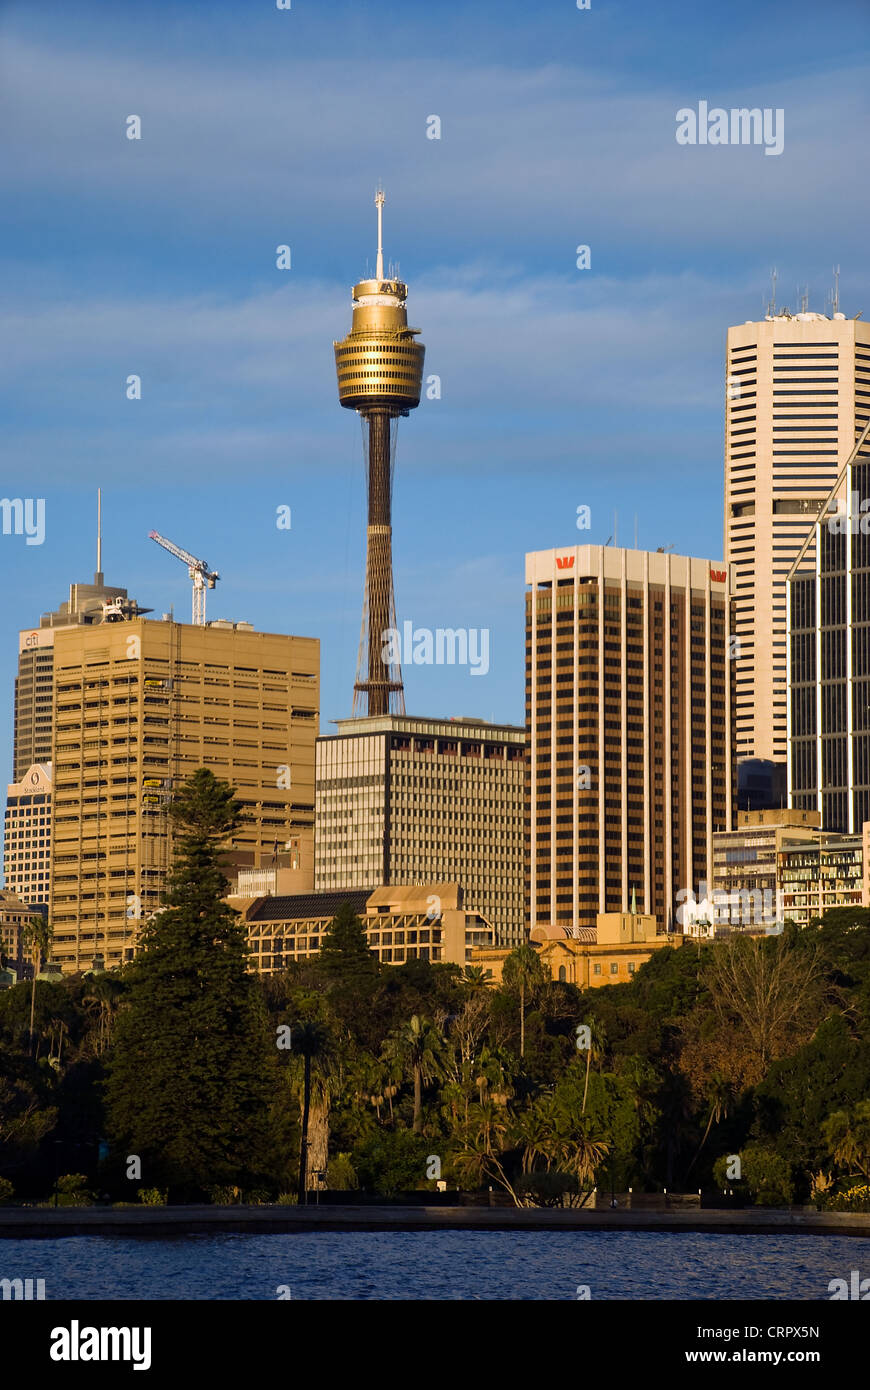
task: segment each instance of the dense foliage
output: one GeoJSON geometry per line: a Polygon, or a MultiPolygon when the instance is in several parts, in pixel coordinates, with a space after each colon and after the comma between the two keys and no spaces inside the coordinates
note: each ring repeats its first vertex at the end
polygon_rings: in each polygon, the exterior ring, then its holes
{"type": "Polygon", "coordinates": [[[838,908],[808,931],[659,950],[629,983],[586,991],[547,979],[532,948],[520,948],[506,963],[503,983],[495,988],[478,969],[417,962],[382,967],[367,947],[364,929],[348,905],[338,912],[319,956],[262,980],[249,972],[243,928],[223,899],[220,847],[238,820],[231,789],[203,769],[186,786],[172,810],[177,826],[175,867],[165,907],[145,928],[138,959],[122,970],[19,985],[0,994],[0,1201],[51,1199],[58,1175],[58,1201],[191,1199],[296,1200],[314,1189],[360,1189],[385,1196],[436,1185],[499,1191],[518,1203],[561,1205],[586,1203],[593,1189],[726,1192],[764,1205],[806,1202],[853,1210],[870,1208],[870,911],[838,908]]]}

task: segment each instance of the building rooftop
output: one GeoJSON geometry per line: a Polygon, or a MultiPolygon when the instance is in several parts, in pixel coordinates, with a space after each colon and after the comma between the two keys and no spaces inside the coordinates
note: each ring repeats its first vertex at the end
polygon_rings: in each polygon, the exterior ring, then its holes
{"type": "Polygon", "coordinates": [[[344,904],[349,903],[357,915],[363,915],[371,890],[332,891],[265,897],[251,909],[247,916],[248,921],[274,921],[297,920],[321,917],[333,917],[344,904]]]}

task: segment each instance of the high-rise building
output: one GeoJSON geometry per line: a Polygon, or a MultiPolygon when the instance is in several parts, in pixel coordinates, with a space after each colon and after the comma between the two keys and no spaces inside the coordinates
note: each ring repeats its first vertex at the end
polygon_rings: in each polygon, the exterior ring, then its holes
{"type": "Polygon", "coordinates": [[[199,626],[139,619],[59,628],[54,632],[54,800],[50,910],[55,931],[54,958],[66,971],[87,967],[94,956],[102,956],[107,967],[120,962],[133,949],[141,922],[160,906],[170,860],[171,838],[166,806],[172,791],[203,765],[235,786],[247,818],[231,843],[228,865],[257,867],[294,840],[313,847],[314,755],[319,703],[319,644],[316,639],[255,632],[249,625],[220,622],[199,626]]]}
{"type": "Polygon", "coordinates": [[[786,671],[786,577],[855,439],[856,423],[865,421],[870,411],[870,326],[842,314],[772,312],[763,320],[729,328],[727,338],[727,399],[726,403],[724,557],[730,573],[734,603],[733,632],[738,641],[735,676],[735,757],[784,764],[787,758],[786,671]]]}
{"type": "Polygon", "coordinates": [[[31,906],[47,906],[50,880],[52,794],[52,766],[51,762],[30,767],[21,780],[8,785],[4,827],[4,869],[5,885],[18,899],[31,906]]]}
{"type": "Polygon", "coordinates": [[[653,913],[661,928],[673,929],[679,904],[712,874],[712,832],[730,827],[732,814],[731,697],[728,651],[729,606],[726,568],[716,561],[590,545],[529,553],[526,558],[526,715],[529,740],[526,915],[530,926],[564,925],[575,931],[595,928],[598,913],[653,913]]]}
{"type": "Polygon", "coordinates": [[[820,811],[824,831],[857,835],[870,817],[870,525],[870,433],[866,413],[859,438],[850,440],[841,480],[837,479],[816,521],[814,541],[795,561],[788,586],[789,614],[788,712],[789,716],[789,802],[794,808],[820,811]]]}
{"type": "Polygon", "coordinates": [[[523,942],[523,808],[525,735],[522,729],[471,719],[433,719],[391,715],[337,721],[339,732],[317,740],[315,886],[320,892],[449,881],[462,888],[466,909],[479,913],[494,929],[497,943],[517,945],[523,942]]]}
{"type": "Polygon", "coordinates": [[[354,714],[377,716],[404,712],[402,673],[387,635],[396,628],[392,565],[391,500],[397,421],[419,405],[425,348],[414,340],[420,330],[408,327],[406,308],[408,286],[392,273],[384,277],[382,223],[384,195],[379,189],[375,198],[378,214],[378,243],[375,279],[365,279],[353,287],[352,329],[345,339],[334,344],[340,404],[357,412],[363,420],[366,453],[368,512],[366,574],[363,617],[353,709],[354,714]]]}
{"type": "Polygon", "coordinates": [[[52,754],[53,651],[56,630],[71,626],[88,626],[121,621],[150,612],[128,598],[126,589],[104,584],[104,575],[99,570],[94,574],[94,584],[71,584],[69,598],[55,610],[42,614],[39,625],[20,631],[18,673],[15,685],[13,778],[17,781],[24,777],[31,766],[50,762],[52,754]]]}

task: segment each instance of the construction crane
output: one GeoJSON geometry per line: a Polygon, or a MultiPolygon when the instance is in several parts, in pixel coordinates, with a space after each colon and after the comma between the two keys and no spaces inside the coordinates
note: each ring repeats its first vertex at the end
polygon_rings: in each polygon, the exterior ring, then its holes
{"type": "Polygon", "coordinates": [[[214,589],[219,576],[218,572],[210,571],[206,561],[195,557],[162,536],[153,530],[148,534],[151,539],[188,566],[188,572],[193,584],[192,595],[192,621],[194,625],[205,625],[206,599],[206,589],[214,589]]]}

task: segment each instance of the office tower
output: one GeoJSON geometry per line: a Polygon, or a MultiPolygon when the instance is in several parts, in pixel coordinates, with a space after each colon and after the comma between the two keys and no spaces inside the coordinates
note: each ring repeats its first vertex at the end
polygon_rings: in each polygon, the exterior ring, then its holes
{"type": "Polygon", "coordinates": [[[4,868],[5,886],[20,900],[29,905],[48,905],[50,874],[52,791],[52,767],[50,763],[31,766],[20,781],[8,784],[4,828],[4,868]]]}
{"type": "Polygon", "coordinates": [[[92,957],[101,955],[108,967],[123,960],[134,947],[140,925],[160,907],[170,861],[171,838],[166,806],[173,791],[201,766],[233,783],[248,819],[235,834],[228,856],[228,866],[258,866],[289,841],[313,841],[314,749],[318,723],[319,645],[316,639],[255,632],[249,625],[218,622],[200,626],[137,620],[59,628],[54,633],[54,801],[50,911],[55,930],[54,958],[66,971],[89,967],[92,957]]]}
{"type": "Polygon", "coordinates": [[[388,633],[396,628],[391,549],[391,498],[398,418],[419,405],[425,348],[414,340],[419,330],[408,327],[406,310],[407,286],[392,273],[384,279],[382,223],[384,193],[378,190],[375,200],[378,216],[378,243],[375,279],[365,279],[354,286],[352,328],[346,339],[334,345],[340,404],[356,411],[362,417],[366,456],[368,512],[366,573],[363,618],[353,705],[353,715],[404,713],[403,689],[400,665],[386,645],[388,633]]]}
{"type": "Polygon", "coordinates": [[[850,440],[841,480],[837,478],[814,526],[814,543],[795,559],[789,584],[789,661],[788,665],[789,723],[789,800],[794,808],[820,811],[824,831],[858,834],[870,816],[870,534],[870,447],[867,411],[858,441],[850,440]]]}
{"type": "Polygon", "coordinates": [[[480,914],[494,929],[498,944],[522,943],[524,730],[473,719],[433,719],[388,715],[378,718],[338,720],[338,733],[317,740],[315,806],[315,886],[318,892],[437,882],[454,882],[463,890],[465,907],[480,914]]]}
{"type": "Polygon", "coordinates": [[[674,929],[677,908],[701,883],[712,879],[712,832],[730,827],[732,802],[730,664],[728,658],[729,607],[726,570],[715,561],[588,545],[530,553],[526,558],[526,714],[529,739],[526,914],[530,927],[563,925],[573,931],[595,927],[598,913],[635,912],[655,915],[660,928],[674,929]]]}
{"type": "Polygon", "coordinates": [[[101,543],[98,536],[98,565],[93,584],[70,584],[69,598],[55,610],[43,613],[37,626],[20,631],[18,671],[15,687],[13,778],[19,782],[32,766],[51,762],[52,750],[53,654],[55,632],[62,627],[92,625],[108,622],[118,622],[150,612],[129,598],[126,589],[105,584],[101,569],[101,543]]]}
{"type": "Polygon", "coordinates": [[[855,438],[856,421],[864,421],[870,408],[870,326],[839,314],[773,312],[763,320],[729,328],[727,338],[727,399],[726,403],[724,557],[730,573],[734,603],[733,632],[739,642],[735,674],[735,757],[784,764],[787,757],[786,675],[786,577],[855,438]]]}

